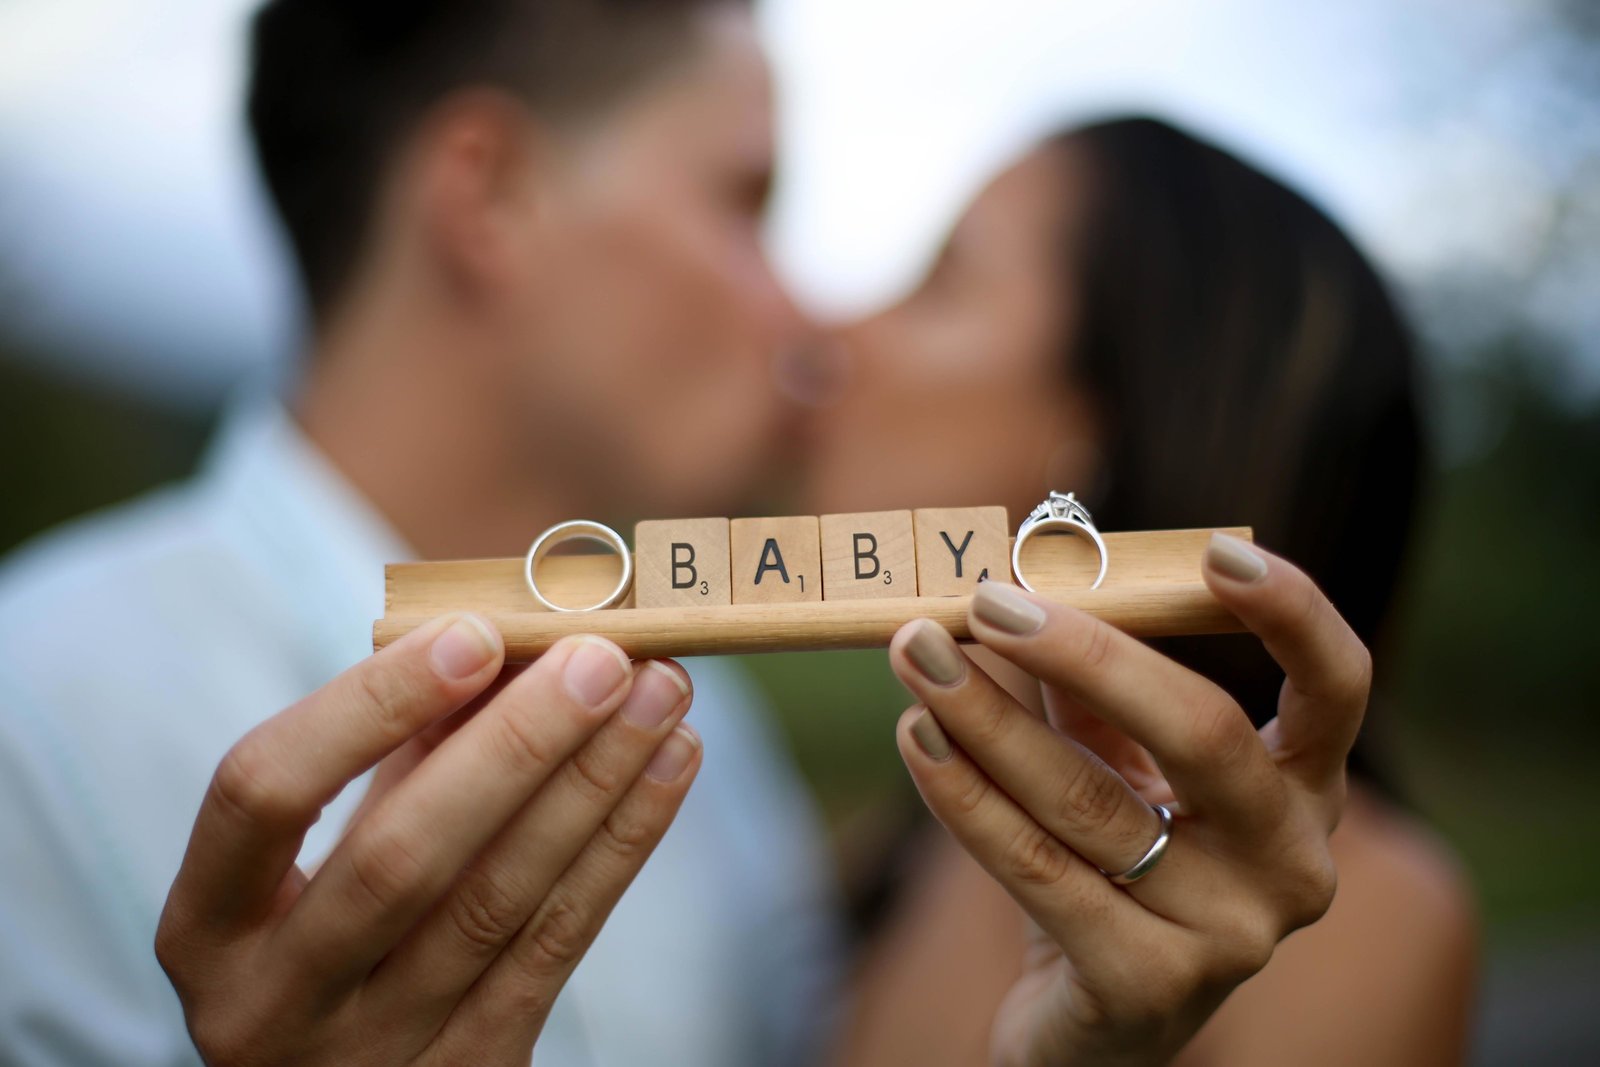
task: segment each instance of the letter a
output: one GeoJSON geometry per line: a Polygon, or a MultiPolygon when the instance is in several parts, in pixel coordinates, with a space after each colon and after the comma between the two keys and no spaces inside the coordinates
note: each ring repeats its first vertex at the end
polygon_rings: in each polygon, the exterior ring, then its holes
{"type": "Polygon", "coordinates": [[[790,579],[780,550],[776,538],[768,537],[765,542],[754,580],[754,585],[760,585],[765,572],[772,570],[777,571],[784,583],[788,584],[790,579]]]}

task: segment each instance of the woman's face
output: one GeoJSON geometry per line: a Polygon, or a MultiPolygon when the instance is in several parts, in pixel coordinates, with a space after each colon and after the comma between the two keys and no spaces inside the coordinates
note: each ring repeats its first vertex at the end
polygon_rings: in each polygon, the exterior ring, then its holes
{"type": "Polygon", "coordinates": [[[1036,150],[991,181],[961,218],[925,281],[897,305],[838,332],[840,377],[836,394],[816,415],[808,503],[821,512],[1004,504],[1014,523],[1050,489],[1082,489],[1093,468],[1096,431],[1088,402],[1070,383],[1064,359],[1079,313],[1068,263],[1081,182],[1077,164],[1064,149],[1049,148],[1036,150]]]}

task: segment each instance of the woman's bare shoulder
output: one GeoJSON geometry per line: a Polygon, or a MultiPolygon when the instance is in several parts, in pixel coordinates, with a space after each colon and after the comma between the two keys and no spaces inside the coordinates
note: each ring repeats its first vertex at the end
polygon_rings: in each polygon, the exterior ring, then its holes
{"type": "Polygon", "coordinates": [[[1447,934],[1473,934],[1477,926],[1476,906],[1468,877],[1456,853],[1422,821],[1358,785],[1352,786],[1344,818],[1330,843],[1340,873],[1341,895],[1346,895],[1351,903],[1421,923],[1424,929],[1447,934]]]}
{"type": "Polygon", "coordinates": [[[1262,973],[1239,988],[1192,1045],[1188,1062],[1339,1064],[1455,1064],[1464,1059],[1476,984],[1478,919],[1470,883],[1453,851],[1421,822],[1358,786],[1352,786],[1350,801],[1332,844],[1340,882],[1333,905],[1323,920],[1288,937],[1262,973]]]}

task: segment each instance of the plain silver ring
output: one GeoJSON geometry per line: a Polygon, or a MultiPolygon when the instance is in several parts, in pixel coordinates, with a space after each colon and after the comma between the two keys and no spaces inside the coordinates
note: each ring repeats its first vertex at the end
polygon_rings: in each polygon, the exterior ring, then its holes
{"type": "Polygon", "coordinates": [[[524,570],[526,582],[534,597],[549,610],[559,612],[579,612],[606,609],[621,603],[629,591],[633,577],[633,562],[631,552],[619,533],[604,524],[589,520],[571,520],[549,527],[535,539],[526,556],[524,570]],[[547,599],[538,588],[535,576],[537,565],[557,545],[576,539],[590,540],[615,550],[622,562],[622,574],[616,586],[604,600],[591,606],[575,608],[558,605],[547,599]]]}
{"type": "Polygon", "coordinates": [[[1171,812],[1165,805],[1157,804],[1150,806],[1158,814],[1160,821],[1158,836],[1142,858],[1118,875],[1101,870],[1114,885],[1127,885],[1140,879],[1156,866],[1164,854],[1171,839],[1173,820],[1171,812]]]}
{"type": "Polygon", "coordinates": [[[1108,552],[1088,510],[1071,492],[1064,494],[1052,490],[1044,502],[1037,506],[1020,525],[1013,545],[1011,557],[1013,574],[1020,585],[1031,592],[1038,592],[1024,576],[1021,563],[1021,552],[1026,541],[1037,532],[1052,527],[1064,527],[1073,532],[1087,535],[1095,547],[1099,557],[1099,569],[1097,577],[1089,588],[1096,589],[1102,584],[1108,570],[1108,552]]]}

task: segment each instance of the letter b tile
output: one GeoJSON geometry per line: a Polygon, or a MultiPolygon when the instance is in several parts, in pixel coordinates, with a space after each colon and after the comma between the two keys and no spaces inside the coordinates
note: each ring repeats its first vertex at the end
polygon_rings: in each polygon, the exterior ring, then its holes
{"type": "Polygon", "coordinates": [[[726,518],[640,521],[635,528],[635,597],[638,608],[669,607],[724,606],[731,604],[730,569],[730,521],[726,518]]]}
{"type": "Polygon", "coordinates": [[[938,596],[970,594],[980,579],[1011,582],[1009,519],[1005,507],[917,509],[913,514],[920,596],[938,596]]]}
{"type": "Polygon", "coordinates": [[[815,515],[777,518],[747,518],[731,520],[732,603],[814,602],[823,600],[823,577],[820,564],[819,522],[815,515]]]}
{"type": "Polygon", "coordinates": [[[912,518],[910,510],[821,516],[820,524],[824,600],[837,600],[916,596],[918,588],[912,518]]]}

